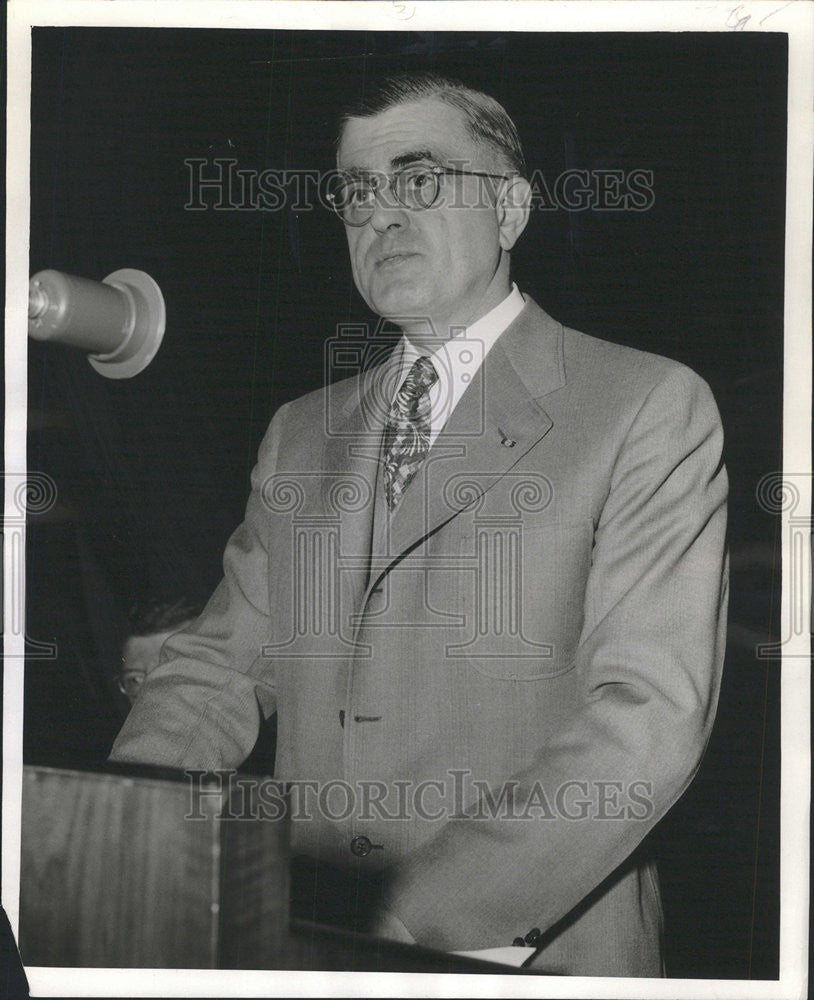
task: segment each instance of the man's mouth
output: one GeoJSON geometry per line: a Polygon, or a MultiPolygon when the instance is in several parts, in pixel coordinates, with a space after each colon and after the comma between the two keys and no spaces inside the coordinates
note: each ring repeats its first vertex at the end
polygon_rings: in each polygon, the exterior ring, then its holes
{"type": "Polygon", "coordinates": [[[376,267],[394,267],[413,257],[418,255],[414,253],[405,251],[395,252],[383,255],[377,260],[376,267]]]}

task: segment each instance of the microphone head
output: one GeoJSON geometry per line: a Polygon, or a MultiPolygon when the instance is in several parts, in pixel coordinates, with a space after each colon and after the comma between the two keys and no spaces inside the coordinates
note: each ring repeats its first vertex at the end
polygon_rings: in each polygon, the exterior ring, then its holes
{"type": "Polygon", "coordinates": [[[132,303],[133,328],[128,338],[111,354],[91,354],[88,359],[93,368],[105,377],[118,379],[132,377],[146,368],[154,358],[162,342],[166,324],[166,311],[164,299],[158,284],[144,271],[126,268],[115,271],[103,279],[103,283],[118,289],[128,295],[132,303]]]}
{"type": "Polygon", "coordinates": [[[108,378],[127,378],[139,373],[151,362],[162,342],[166,320],[164,299],[156,282],[144,272],[136,269],[120,269],[99,282],[52,270],[44,270],[34,275],[29,282],[29,335],[34,339],[56,342],[79,348],[89,353],[89,361],[96,371],[108,378]]]}

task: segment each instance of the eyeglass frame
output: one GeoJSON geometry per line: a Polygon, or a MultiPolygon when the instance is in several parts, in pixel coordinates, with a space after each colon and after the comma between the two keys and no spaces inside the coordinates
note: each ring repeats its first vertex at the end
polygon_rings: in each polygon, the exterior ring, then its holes
{"type": "Polygon", "coordinates": [[[375,196],[385,187],[390,190],[398,204],[409,211],[425,211],[431,208],[437,200],[440,193],[440,177],[445,175],[454,176],[474,176],[500,180],[510,180],[518,175],[514,173],[500,175],[479,171],[471,171],[434,164],[425,167],[419,163],[409,163],[390,173],[380,172],[371,172],[373,177],[385,178],[386,185],[380,183],[376,188],[371,185],[374,197],[374,204],[368,217],[364,222],[353,223],[346,220],[337,206],[334,195],[328,191],[326,196],[335,212],[344,225],[354,228],[360,228],[369,223],[375,212],[375,196]],[[436,178],[436,189],[432,199],[427,205],[421,207],[406,205],[399,197],[396,188],[396,180],[406,171],[417,168],[422,168],[436,178]]]}

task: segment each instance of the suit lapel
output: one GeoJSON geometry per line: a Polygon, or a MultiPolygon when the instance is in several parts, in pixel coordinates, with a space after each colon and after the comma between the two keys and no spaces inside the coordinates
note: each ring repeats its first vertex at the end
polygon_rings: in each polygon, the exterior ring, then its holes
{"type": "MultiPolygon", "coordinates": [[[[529,299],[525,308],[493,347],[430,450],[426,460],[391,518],[387,551],[376,553],[378,569],[419,543],[424,537],[475,503],[505,475],[548,433],[553,424],[540,399],[565,384],[561,327],[529,299]]],[[[369,585],[373,585],[380,573],[373,573],[369,585]]]]}
{"type": "Polygon", "coordinates": [[[394,373],[400,371],[401,351],[396,349],[384,363],[362,374],[329,387],[327,418],[328,439],[324,450],[321,483],[321,508],[329,518],[336,517],[341,525],[339,548],[339,584],[343,635],[348,627],[348,615],[358,610],[369,577],[372,527],[378,463],[386,409],[391,398],[394,373]]]}

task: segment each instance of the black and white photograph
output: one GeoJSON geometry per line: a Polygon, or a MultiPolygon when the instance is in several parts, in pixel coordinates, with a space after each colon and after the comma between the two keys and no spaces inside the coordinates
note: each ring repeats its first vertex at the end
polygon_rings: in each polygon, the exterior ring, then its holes
{"type": "Polygon", "coordinates": [[[151,4],[132,2],[10,6],[4,560],[3,831],[4,990],[0,996],[345,996],[804,997],[808,958],[812,37],[812,3],[281,3],[151,4]]]}

